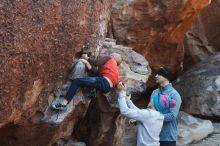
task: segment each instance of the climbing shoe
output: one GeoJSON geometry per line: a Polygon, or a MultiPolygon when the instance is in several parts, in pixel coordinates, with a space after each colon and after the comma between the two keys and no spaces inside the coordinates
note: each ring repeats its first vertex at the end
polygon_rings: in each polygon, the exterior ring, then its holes
{"type": "Polygon", "coordinates": [[[53,109],[65,112],[67,111],[67,105],[61,104],[63,103],[58,102],[58,103],[51,104],[50,107],[53,109]]]}
{"type": "Polygon", "coordinates": [[[97,93],[96,89],[94,89],[90,91],[87,96],[88,98],[93,99],[96,97],[97,93]]]}

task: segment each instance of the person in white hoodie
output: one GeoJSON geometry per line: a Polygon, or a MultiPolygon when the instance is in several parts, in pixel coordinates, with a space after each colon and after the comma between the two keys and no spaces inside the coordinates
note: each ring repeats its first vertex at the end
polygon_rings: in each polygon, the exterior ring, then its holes
{"type": "MultiPolygon", "coordinates": [[[[164,117],[160,112],[156,111],[153,102],[153,100],[151,100],[147,108],[145,109],[140,109],[133,104],[133,103],[127,95],[126,97],[126,89],[125,85],[121,81],[118,85],[118,101],[120,112],[121,114],[130,119],[136,120],[137,122],[137,146],[158,146],[160,145],[159,140],[159,135],[162,128],[164,117]]],[[[164,97],[163,96],[160,100],[159,98],[161,105],[165,108],[170,108],[174,106],[175,106],[175,104],[171,104],[167,107],[167,102],[169,105],[170,102],[168,98],[164,97]]]]}

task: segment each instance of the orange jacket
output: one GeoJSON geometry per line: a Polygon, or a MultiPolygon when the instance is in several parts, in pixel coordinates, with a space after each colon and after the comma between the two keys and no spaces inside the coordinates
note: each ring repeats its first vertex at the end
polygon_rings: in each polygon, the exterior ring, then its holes
{"type": "Polygon", "coordinates": [[[100,74],[109,78],[112,82],[114,86],[118,86],[117,85],[119,81],[119,73],[117,63],[114,58],[110,58],[100,69],[100,74]]]}

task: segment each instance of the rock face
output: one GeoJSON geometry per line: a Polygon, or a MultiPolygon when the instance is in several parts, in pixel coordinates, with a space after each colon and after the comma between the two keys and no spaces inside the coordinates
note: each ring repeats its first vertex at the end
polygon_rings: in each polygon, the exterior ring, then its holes
{"type": "Polygon", "coordinates": [[[100,44],[103,40],[106,30],[107,23],[110,16],[111,6],[111,1],[105,0],[100,1],[84,0],[72,0],[38,1],[34,0],[30,1],[14,1],[4,0],[0,2],[1,19],[0,22],[1,26],[0,67],[0,102],[1,106],[0,111],[0,145],[29,145],[32,140],[32,145],[43,146],[50,145],[58,139],[70,136],[74,124],[86,110],[87,104],[83,104],[83,98],[76,98],[81,101],[76,102],[76,108],[69,113],[65,118],[61,119],[62,123],[53,122],[49,124],[41,120],[46,116],[44,112],[48,104],[47,100],[61,81],[64,81],[67,75],[67,71],[70,66],[73,59],[85,44],[88,46],[89,50],[82,50],[93,52],[98,51],[100,44]]]}
{"type": "Polygon", "coordinates": [[[203,60],[207,57],[211,55],[215,52],[220,51],[220,26],[218,25],[220,20],[219,7],[220,9],[220,1],[218,0],[213,0],[211,4],[202,10],[199,14],[192,29],[191,29],[186,33],[185,40],[184,49],[185,47],[185,59],[184,66],[186,69],[190,67],[196,63],[203,60]]]}
{"type": "MultiPolygon", "coordinates": [[[[69,103],[67,112],[60,112],[52,110],[48,106],[44,112],[37,111],[35,115],[29,118],[27,122],[22,123],[18,123],[18,125],[13,124],[4,126],[5,127],[1,128],[0,137],[1,137],[0,142],[3,145],[33,145],[33,146],[58,144],[56,141],[71,136],[74,126],[77,121],[84,116],[88,108],[89,102],[90,104],[90,99],[86,98],[85,92],[79,91],[72,101],[69,103]],[[40,140],[35,143],[32,142],[36,139],[40,140]],[[13,132],[10,131],[13,130],[13,132]]],[[[67,82],[57,87],[59,88],[55,91],[55,95],[51,94],[49,97],[48,102],[52,99],[54,103],[61,98],[64,94],[65,95],[70,84],[70,80],[67,80],[67,82]],[[56,98],[54,101],[54,96],[56,98]]],[[[86,76],[86,68],[84,64],[77,60],[74,64],[74,68],[71,75],[75,77],[73,78],[86,76]]]]}
{"type": "MultiPolygon", "coordinates": [[[[86,118],[79,123],[74,130],[73,136],[82,141],[86,141],[89,146],[119,146],[123,144],[124,138],[125,125],[126,119],[120,115],[119,116],[119,111],[117,103],[117,95],[115,91],[113,91],[108,94],[104,95],[100,94],[98,96],[90,105],[86,118]]],[[[139,93],[145,92],[146,86],[146,82],[150,74],[150,69],[148,63],[143,56],[135,52],[130,48],[115,44],[115,40],[107,39],[103,44],[103,48],[100,53],[100,55],[108,55],[114,52],[120,53],[122,55],[123,61],[119,67],[120,75],[120,79],[126,81],[128,86],[127,91],[128,89],[128,94],[132,93],[132,99],[135,100],[141,97],[139,93]]]]}
{"type": "Polygon", "coordinates": [[[112,20],[111,29],[109,29],[111,35],[120,43],[131,48],[145,56],[145,57],[149,62],[152,68],[163,66],[170,66],[175,72],[179,72],[182,68],[182,64],[184,56],[183,42],[184,38],[184,34],[192,25],[196,16],[200,10],[209,4],[210,0],[168,0],[164,1],[144,0],[113,0],[112,20]]]}
{"type": "Polygon", "coordinates": [[[196,115],[201,116],[220,119],[220,75],[220,55],[219,53],[214,56],[212,56],[208,58],[194,66],[188,71],[178,78],[176,82],[174,83],[175,87],[179,92],[182,97],[182,109],[188,113],[196,115]]]}
{"type": "Polygon", "coordinates": [[[195,24],[192,29],[192,31],[196,36],[200,37],[202,42],[207,45],[213,46],[217,51],[220,51],[220,34],[219,29],[220,31],[220,26],[218,25],[220,20],[220,15],[218,9],[219,11],[220,5],[220,1],[218,0],[212,0],[212,3],[201,11],[201,13],[199,14],[195,24]],[[207,42],[204,37],[208,40],[208,44],[207,42]],[[200,32],[201,30],[201,34],[200,32]],[[204,41],[203,40],[204,38],[204,41]]]}
{"type": "Polygon", "coordinates": [[[185,145],[194,142],[194,143],[200,141],[200,140],[205,138],[206,137],[214,131],[213,125],[212,125],[211,121],[207,120],[203,120],[198,118],[194,118],[194,117],[186,113],[181,111],[179,114],[179,116],[178,120],[180,124],[179,123],[178,130],[178,138],[177,145],[185,145]]]}
{"type": "Polygon", "coordinates": [[[220,123],[213,123],[214,129],[214,131],[211,135],[204,139],[196,143],[188,145],[186,146],[219,146],[220,144],[220,123]]]}

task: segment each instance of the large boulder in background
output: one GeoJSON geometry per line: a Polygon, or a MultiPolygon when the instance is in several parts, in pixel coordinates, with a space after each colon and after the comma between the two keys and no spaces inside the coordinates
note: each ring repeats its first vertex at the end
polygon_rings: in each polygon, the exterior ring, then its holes
{"type": "Polygon", "coordinates": [[[219,146],[220,142],[220,123],[213,123],[214,131],[213,133],[206,138],[198,142],[188,145],[186,146],[219,146]]]}
{"type": "Polygon", "coordinates": [[[204,120],[197,118],[194,117],[182,111],[179,113],[178,120],[179,123],[178,128],[178,138],[177,145],[185,145],[193,142],[194,143],[195,143],[205,138],[214,131],[213,125],[211,121],[209,120],[204,120]]]}
{"type": "Polygon", "coordinates": [[[186,70],[190,68],[191,66],[195,64],[218,51],[220,51],[220,25],[219,27],[220,19],[220,15],[219,11],[220,7],[220,1],[218,0],[212,0],[212,3],[201,11],[196,19],[195,23],[192,28],[186,33],[184,46],[185,50],[184,69],[186,70]]]}
{"type": "Polygon", "coordinates": [[[204,40],[204,44],[207,45],[213,46],[217,51],[220,51],[220,26],[218,25],[220,22],[220,13],[219,15],[220,1],[218,0],[212,0],[211,4],[209,5],[205,8],[199,14],[193,27],[190,31],[195,35],[200,38],[203,43],[203,38],[204,40]],[[206,38],[207,40],[207,41],[205,40],[206,38]],[[208,44],[207,42],[208,40],[208,44]]]}
{"type": "Polygon", "coordinates": [[[105,0],[100,1],[86,0],[57,0],[53,1],[44,0],[38,1],[34,0],[28,1],[18,1],[2,0],[0,3],[1,18],[0,22],[1,28],[0,32],[1,36],[0,57],[0,102],[1,106],[0,111],[0,133],[1,137],[0,142],[6,145],[40,145],[44,146],[49,145],[58,139],[70,136],[74,123],[86,110],[82,100],[77,102],[76,109],[71,111],[66,118],[63,119],[62,126],[58,126],[53,123],[49,126],[41,123],[44,116],[44,111],[48,105],[47,101],[51,94],[60,82],[64,81],[67,75],[67,71],[76,55],[86,43],[91,52],[95,52],[99,50],[100,44],[104,38],[108,21],[110,16],[111,8],[111,1],[105,0]]]}
{"type": "MultiPolygon", "coordinates": [[[[126,118],[120,115],[117,102],[117,94],[115,90],[114,90],[109,93],[104,95],[100,93],[95,100],[91,103],[89,108],[87,114],[86,118],[78,123],[78,126],[75,126],[74,132],[73,136],[82,141],[86,141],[88,145],[93,146],[119,146],[123,144],[124,138],[125,126],[126,118]]],[[[130,48],[119,45],[116,45],[115,40],[110,39],[106,39],[101,50],[100,55],[108,55],[114,52],[121,54],[123,61],[119,67],[120,75],[120,80],[126,81],[127,87],[127,93],[132,95],[132,99],[135,100],[141,98],[141,93],[145,92],[146,88],[146,82],[151,72],[149,65],[145,58],[140,54],[136,53],[135,51],[130,48]]]]}
{"type": "Polygon", "coordinates": [[[191,27],[194,22],[195,17],[200,11],[203,8],[209,4],[210,0],[164,0],[160,1],[150,0],[113,0],[112,17],[112,22],[109,29],[109,34],[113,36],[117,41],[119,43],[132,48],[136,51],[144,55],[149,62],[151,67],[154,68],[162,66],[169,66],[176,72],[180,72],[182,68],[182,65],[184,57],[183,41],[185,32],[191,27]]]}
{"type": "Polygon", "coordinates": [[[215,55],[210,57],[209,57],[203,61],[194,66],[189,70],[182,75],[175,81],[174,85],[175,87],[179,92],[182,98],[182,110],[186,111],[186,112],[191,114],[205,117],[209,117],[215,119],[220,119],[220,55],[219,53],[215,55]]]}

